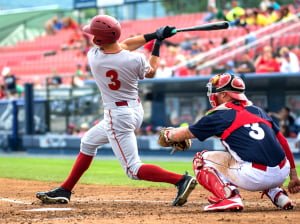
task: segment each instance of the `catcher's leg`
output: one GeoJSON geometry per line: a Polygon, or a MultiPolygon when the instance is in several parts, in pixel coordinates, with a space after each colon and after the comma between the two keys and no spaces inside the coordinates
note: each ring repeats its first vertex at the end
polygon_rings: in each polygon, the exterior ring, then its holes
{"type": "MultiPolygon", "coordinates": [[[[219,211],[230,210],[239,211],[243,209],[243,205],[237,189],[225,179],[223,175],[218,172],[215,167],[214,167],[205,161],[205,154],[209,153],[211,152],[203,151],[197,153],[194,158],[193,163],[193,168],[198,182],[205,188],[212,193],[213,193],[214,197],[209,197],[209,201],[214,204],[209,205],[204,208],[205,211],[219,211]]],[[[227,154],[220,154],[225,156],[225,162],[226,160],[227,154]]]]}

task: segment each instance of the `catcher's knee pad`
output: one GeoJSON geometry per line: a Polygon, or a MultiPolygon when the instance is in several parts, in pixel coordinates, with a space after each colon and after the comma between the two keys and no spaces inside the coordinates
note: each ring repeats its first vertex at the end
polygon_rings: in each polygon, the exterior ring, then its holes
{"type": "Polygon", "coordinates": [[[80,152],[82,152],[84,154],[91,156],[96,156],[97,152],[97,147],[98,147],[97,145],[93,145],[82,142],[81,143],[80,148],[80,152]]]}
{"type": "Polygon", "coordinates": [[[193,169],[195,173],[196,177],[197,176],[199,171],[203,166],[205,163],[203,157],[203,155],[206,151],[207,153],[207,150],[202,150],[204,151],[198,152],[196,153],[193,160],[193,169]]]}
{"type": "Polygon", "coordinates": [[[228,197],[232,196],[233,192],[230,186],[229,185],[224,183],[218,175],[217,171],[214,168],[202,166],[198,172],[197,176],[197,181],[205,188],[212,193],[217,197],[221,199],[230,198],[228,197]]]}

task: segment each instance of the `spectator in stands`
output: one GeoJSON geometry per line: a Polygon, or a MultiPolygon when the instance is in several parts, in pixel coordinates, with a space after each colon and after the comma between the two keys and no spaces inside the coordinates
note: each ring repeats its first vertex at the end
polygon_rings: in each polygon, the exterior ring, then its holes
{"type": "Polygon", "coordinates": [[[60,86],[62,83],[62,79],[60,75],[58,74],[56,69],[53,69],[52,72],[52,77],[47,79],[47,84],[56,88],[60,86]]]}
{"type": "Polygon", "coordinates": [[[280,66],[279,62],[275,59],[273,55],[273,51],[271,46],[265,46],[263,49],[263,50],[262,54],[257,57],[254,64],[255,66],[256,73],[266,73],[279,72],[280,70],[280,66]]]}
{"type": "Polygon", "coordinates": [[[265,12],[268,8],[268,7],[272,6],[272,4],[270,0],[261,0],[259,7],[262,12],[265,12]]]}
{"type": "Polygon", "coordinates": [[[5,90],[5,86],[1,84],[0,87],[0,100],[5,98],[6,96],[5,90]]]}
{"type": "Polygon", "coordinates": [[[278,15],[277,11],[275,11],[273,7],[269,7],[265,13],[266,23],[266,25],[269,25],[274,23],[278,21],[278,15]]]}
{"type": "Polygon", "coordinates": [[[280,124],[280,132],[285,136],[283,137],[290,138],[295,138],[297,137],[296,133],[291,131],[288,125],[284,124],[280,124]]]}
{"type": "Polygon", "coordinates": [[[217,13],[218,13],[218,9],[214,6],[216,5],[209,4],[207,10],[207,14],[204,16],[203,21],[206,22],[211,22],[212,20],[216,19],[217,13]]]}
{"type": "Polygon", "coordinates": [[[54,17],[45,22],[45,28],[46,34],[51,35],[55,34],[55,33],[63,28],[63,24],[61,20],[57,17],[59,16],[54,16],[54,17]]]}
{"type": "Polygon", "coordinates": [[[149,135],[147,136],[152,135],[154,134],[154,129],[153,125],[149,124],[151,125],[147,125],[145,128],[145,135],[149,135]]]}
{"type": "Polygon", "coordinates": [[[234,73],[242,74],[247,73],[254,73],[255,71],[255,67],[253,63],[253,62],[249,56],[248,52],[243,52],[241,56],[237,57],[237,58],[234,63],[234,73]]]}
{"type": "Polygon", "coordinates": [[[9,98],[17,98],[17,79],[15,75],[11,73],[11,71],[10,67],[4,67],[2,71],[3,80],[4,86],[5,91],[6,91],[5,95],[9,98]]]}
{"type": "Polygon", "coordinates": [[[212,72],[210,73],[214,74],[225,73],[226,69],[226,63],[228,62],[222,61],[212,67],[212,72]]]}
{"type": "Polygon", "coordinates": [[[242,7],[238,6],[238,1],[234,0],[231,3],[231,9],[230,11],[226,13],[225,17],[228,22],[230,22],[231,25],[236,25],[242,15],[243,16],[245,14],[245,10],[242,7]]]}
{"type": "Polygon", "coordinates": [[[83,33],[78,29],[76,29],[70,36],[69,40],[65,43],[62,44],[61,49],[64,50],[80,49],[85,46],[86,42],[86,40],[83,36],[83,33]]]}
{"type": "Polygon", "coordinates": [[[281,64],[280,68],[280,72],[291,73],[295,72],[299,72],[299,60],[296,54],[289,50],[290,49],[286,47],[282,47],[279,52],[280,56],[281,56],[279,60],[280,60],[281,64]]]}
{"type": "Polygon", "coordinates": [[[85,122],[81,124],[80,127],[79,131],[77,135],[81,138],[89,129],[89,127],[88,123],[85,122]]]}
{"type": "Polygon", "coordinates": [[[284,6],[286,7],[281,7],[281,9],[277,12],[279,12],[279,16],[278,21],[287,21],[291,20],[294,16],[295,15],[291,13],[288,7],[289,6],[284,6]]]}
{"type": "Polygon", "coordinates": [[[79,29],[79,27],[77,23],[72,17],[68,16],[69,17],[64,17],[62,20],[62,26],[63,24],[62,28],[65,29],[70,29],[75,30],[79,29]]]}
{"type": "Polygon", "coordinates": [[[270,0],[271,6],[275,11],[280,10],[281,7],[279,3],[275,0],[270,0]]]}
{"type": "Polygon", "coordinates": [[[172,77],[173,73],[172,69],[171,68],[166,66],[166,61],[162,59],[161,58],[159,66],[156,71],[155,78],[168,78],[172,77]]]}
{"type": "Polygon", "coordinates": [[[66,134],[69,135],[74,135],[76,132],[76,128],[75,124],[71,123],[67,126],[66,134]]]}
{"type": "Polygon", "coordinates": [[[194,56],[202,52],[201,48],[198,43],[199,42],[195,41],[192,43],[191,49],[189,53],[190,56],[194,56]]]}
{"type": "Polygon", "coordinates": [[[287,130],[288,128],[289,132],[293,132],[295,128],[294,123],[295,125],[295,119],[292,113],[291,112],[290,108],[286,106],[286,107],[281,108],[279,112],[269,112],[268,114],[274,118],[278,120],[277,121],[280,127],[283,126],[284,129],[284,126],[287,126],[287,130]]]}
{"type": "Polygon", "coordinates": [[[82,64],[78,63],[76,66],[76,70],[73,77],[73,86],[80,87],[84,86],[84,81],[86,78],[86,74],[83,69],[82,64]]]}
{"type": "Polygon", "coordinates": [[[184,33],[184,39],[180,44],[181,49],[185,51],[190,51],[192,48],[192,46],[194,42],[194,38],[188,33],[184,33]]]}
{"type": "Polygon", "coordinates": [[[264,26],[268,25],[268,19],[264,14],[257,10],[253,10],[253,13],[251,15],[253,19],[254,23],[253,25],[260,26],[264,26]]]}
{"type": "Polygon", "coordinates": [[[255,41],[256,43],[257,38],[254,32],[251,32],[249,28],[247,27],[244,28],[247,34],[246,36],[245,34],[245,45],[254,43],[255,41]]]}

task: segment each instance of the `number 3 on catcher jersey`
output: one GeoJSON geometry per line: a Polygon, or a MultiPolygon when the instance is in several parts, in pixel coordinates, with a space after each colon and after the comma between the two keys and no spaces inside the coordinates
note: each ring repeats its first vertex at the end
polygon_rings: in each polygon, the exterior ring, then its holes
{"type": "Polygon", "coordinates": [[[121,84],[120,80],[118,80],[118,73],[114,70],[110,70],[106,72],[106,77],[109,77],[111,82],[111,83],[108,84],[108,87],[112,90],[118,90],[120,88],[121,84]]]}
{"type": "Polygon", "coordinates": [[[258,123],[254,123],[252,124],[247,124],[243,126],[248,127],[252,128],[251,129],[251,131],[249,133],[250,137],[251,137],[257,140],[261,140],[265,137],[265,133],[263,129],[261,127],[260,128],[258,123]]]}

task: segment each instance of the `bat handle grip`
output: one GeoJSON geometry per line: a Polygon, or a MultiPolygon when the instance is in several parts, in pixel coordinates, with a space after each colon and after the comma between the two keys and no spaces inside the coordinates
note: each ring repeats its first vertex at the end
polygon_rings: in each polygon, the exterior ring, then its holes
{"type": "Polygon", "coordinates": [[[177,32],[176,28],[175,30],[174,28],[171,32],[172,34],[176,34],[177,32]]]}

